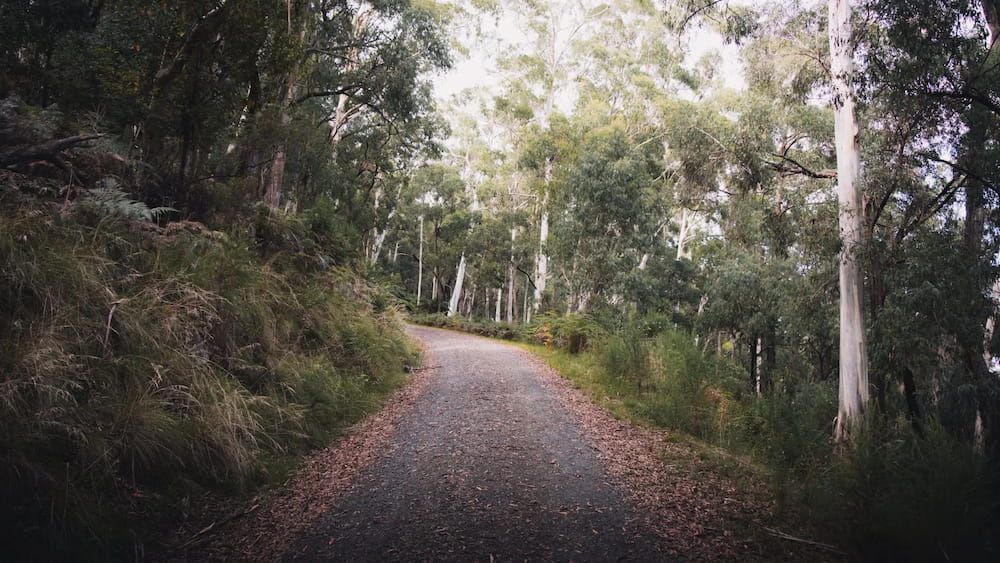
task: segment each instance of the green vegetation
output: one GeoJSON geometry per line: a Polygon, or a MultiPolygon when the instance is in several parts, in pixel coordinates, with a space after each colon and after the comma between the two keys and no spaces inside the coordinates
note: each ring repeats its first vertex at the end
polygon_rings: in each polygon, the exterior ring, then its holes
{"type": "Polygon", "coordinates": [[[377,407],[385,394],[403,381],[403,365],[414,360],[390,300],[347,270],[319,268],[319,256],[304,251],[312,244],[283,245],[275,240],[253,242],[256,236],[308,232],[308,241],[320,240],[300,220],[264,213],[257,223],[227,232],[154,228],[139,233],[113,217],[64,216],[42,207],[19,205],[0,218],[0,306],[3,328],[0,389],[3,463],[4,531],[30,551],[44,545],[50,556],[63,556],[86,545],[110,556],[123,546],[126,531],[127,513],[173,503],[204,488],[247,490],[280,476],[275,463],[320,445],[377,407]]]}
{"type": "Polygon", "coordinates": [[[0,542],[8,559],[121,559],[152,550],[150,535],[173,528],[172,520],[191,505],[252,490],[281,477],[298,459],[378,407],[390,391],[403,383],[414,353],[402,331],[397,297],[368,270],[377,232],[413,161],[436,156],[440,126],[429,91],[426,73],[448,66],[448,54],[441,31],[448,15],[431,4],[403,2],[360,3],[245,0],[154,2],[116,0],[107,2],[14,0],[0,4],[0,426],[0,542]]]}

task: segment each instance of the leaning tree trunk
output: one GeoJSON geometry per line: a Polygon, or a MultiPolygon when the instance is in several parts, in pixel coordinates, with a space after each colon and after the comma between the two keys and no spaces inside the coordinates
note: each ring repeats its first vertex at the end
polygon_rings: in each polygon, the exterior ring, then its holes
{"type": "Polygon", "coordinates": [[[456,280],[452,292],[447,315],[450,317],[455,315],[458,311],[459,300],[462,294],[462,290],[466,269],[466,258],[463,252],[461,256],[456,275],[456,280]]]}
{"type": "Polygon", "coordinates": [[[852,84],[854,76],[850,0],[829,0],[829,34],[832,82],[834,92],[835,130],[838,173],[839,224],[842,247],[839,262],[840,308],[840,350],[839,405],[835,436],[838,442],[844,442],[861,420],[869,400],[868,369],[862,305],[862,279],[858,258],[863,222],[861,199],[857,184],[860,173],[859,129],[855,114],[855,104],[852,84]]]}

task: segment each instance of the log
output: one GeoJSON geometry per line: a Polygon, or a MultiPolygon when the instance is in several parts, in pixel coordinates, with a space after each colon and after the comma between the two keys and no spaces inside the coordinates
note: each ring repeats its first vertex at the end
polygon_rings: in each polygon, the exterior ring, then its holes
{"type": "Polygon", "coordinates": [[[16,148],[12,150],[0,153],[0,168],[10,168],[16,165],[40,161],[46,161],[59,164],[58,159],[62,152],[79,146],[89,141],[102,138],[104,134],[82,134],[64,138],[52,140],[40,144],[16,148]]]}

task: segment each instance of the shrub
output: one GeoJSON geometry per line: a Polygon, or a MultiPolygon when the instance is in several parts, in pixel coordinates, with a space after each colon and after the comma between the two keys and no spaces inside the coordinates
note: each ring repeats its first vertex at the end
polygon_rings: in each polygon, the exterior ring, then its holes
{"type": "Polygon", "coordinates": [[[606,331],[594,321],[585,315],[544,315],[535,321],[528,331],[535,343],[563,350],[572,354],[578,354],[591,348],[607,335],[606,331]]]}
{"type": "Polygon", "coordinates": [[[402,367],[411,357],[395,308],[382,294],[346,270],[320,268],[294,260],[263,262],[261,255],[298,254],[295,238],[283,235],[261,247],[238,233],[212,233],[198,224],[131,225],[111,217],[91,224],[47,214],[42,208],[20,207],[0,214],[0,425],[0,495],[6,500],[0,518],[3,534],[24,535],[16,545],[47,550],[50,559],[82,554],[113,558],[131,534],[121,514],[141,509],[167,489],[197,487],[252,487],[267,477],[267,461],[306,451],[371,410],[386,391],[401,381],[402,367]]]}
{"type": "Polygon", "coordinates": [[[643,340],[635,337],[635,335],[620,335],[616,334],[608,338],[601,349],[600,357],[602,367],[608,375],[628,381],[640,389],[650,376],[650,368],[648,358],[649,348],[643,340]]]}

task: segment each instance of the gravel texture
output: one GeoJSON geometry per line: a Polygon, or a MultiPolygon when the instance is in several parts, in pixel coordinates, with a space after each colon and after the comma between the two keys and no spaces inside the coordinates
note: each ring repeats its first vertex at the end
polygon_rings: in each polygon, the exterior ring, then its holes
{"type": "Polygon", "coordinates": [[[645,533],[629,500],[612,482],[579,420],[546,381],[539,366],[522,351],[505,344],[448,331],[412,326],[408,331],[425,346],[426,387],[397,425],[377,461],[361,471],[350,488],[306,529],[301,531],[281,558],[287,560],[443,560],[478,561],[543,560],[578,561],[663,560],[653,535],[645,533]]]}

